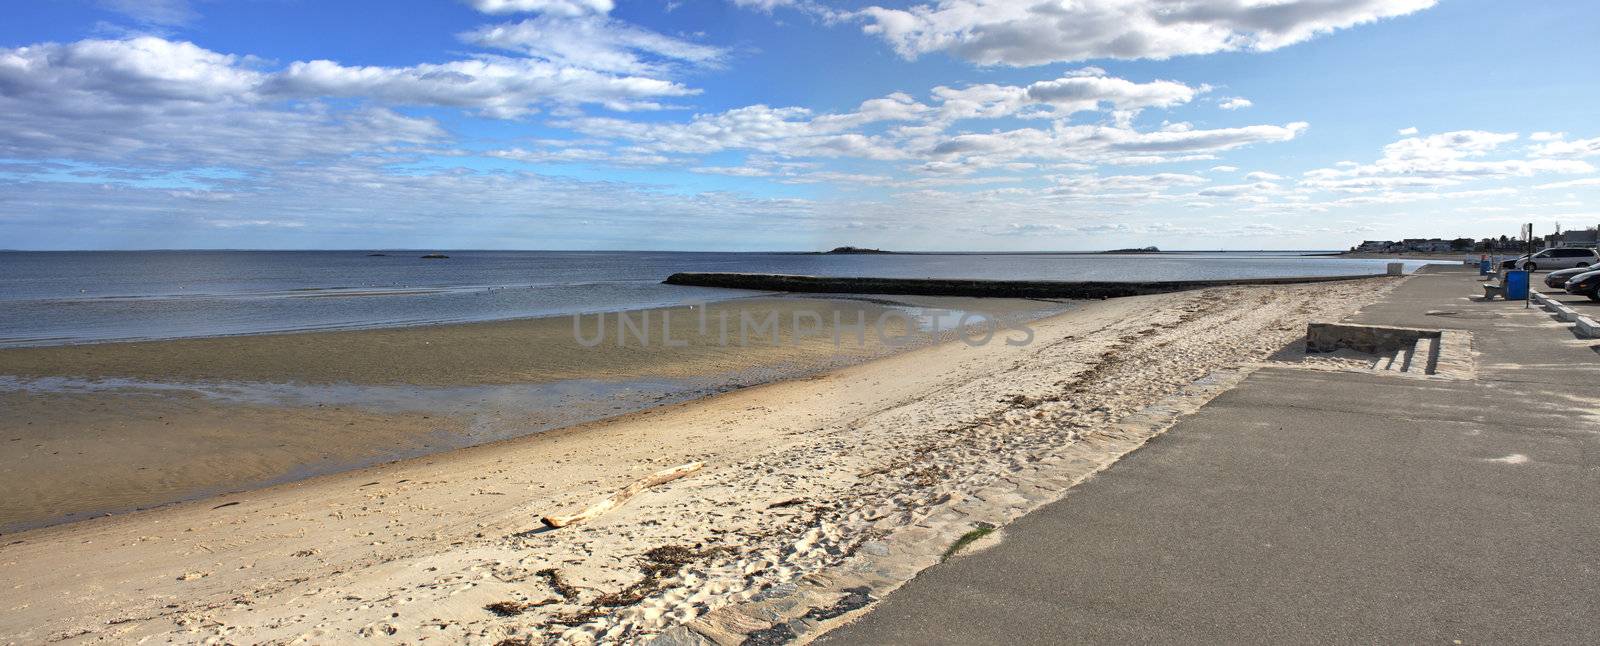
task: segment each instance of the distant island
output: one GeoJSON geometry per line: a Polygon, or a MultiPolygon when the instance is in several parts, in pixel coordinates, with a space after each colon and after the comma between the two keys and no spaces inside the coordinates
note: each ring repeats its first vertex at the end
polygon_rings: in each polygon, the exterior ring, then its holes
{"type": "Polygon", "coordinates": [[[1130,248],[1109,250],[1100,253],[1115,254],[1126,254],[1149,253],[1162,253],[1156,246],[1146,246],[1148,247],[1136,248],[1130,248]]]}
{"type": "Polygon", "coordinates": [[[829,254],[890,254],[895,252],[876,249],[861,248],[850,246],[841,246],[822,253],[829,254]]]}
{"type": "Polygon", "coordinates": [[[450,257],[444,254],[438,253],[431,253],[419,257],[425,259],[446,259],[450,257]]]}

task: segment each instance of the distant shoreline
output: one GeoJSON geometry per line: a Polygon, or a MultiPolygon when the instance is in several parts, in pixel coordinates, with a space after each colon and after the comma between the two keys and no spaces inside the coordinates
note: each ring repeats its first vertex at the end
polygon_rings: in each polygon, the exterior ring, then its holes
{"type": "Polygon", "coordinates": [[[1354,252],[1347,251],[1322,254],[1315,254],[1321,256],[1360,259],[1389,259],[1404,260],[1408,259],[1427,260],[1436,260],[1440,259],[1459,260],[1468,256],[1489,255],[1512,256],[1521,255],[1521,252],[1496,252],[1492,253],[1465,251],[1437,252],[1402,252],[1398,253],[1376,252],[1354,252]]]}

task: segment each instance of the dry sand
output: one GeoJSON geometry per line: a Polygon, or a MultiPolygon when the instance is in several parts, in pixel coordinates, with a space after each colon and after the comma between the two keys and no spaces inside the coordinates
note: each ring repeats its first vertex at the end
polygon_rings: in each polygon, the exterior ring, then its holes
{"type": "Polygon", "coordinates": [[[1396,278],[1314,285],[1228,288],[1099,302],[1034,324],[1035,338],[1029,346],[941,344],[803,379],[779,382],[572,428],[213,499],[0,537],[0,634],[16,643],[117,641],[269,643],[399,642],[473,643],[641,640],[718,609],[828,571],[871,542],[958,502],[1008,504],[993,488],[997,480],[1066,445],[1093,453],[1098,431],[1216,371],[1250,366],[1300,336],[1308,319],[1339,318],[1376,297],[1375,290],[1396,278]],[[573,511],[649,472],[694,460],[708,463],[704,471],[650,491],[593,523],[541,531],[539,515],[573,511]]]}

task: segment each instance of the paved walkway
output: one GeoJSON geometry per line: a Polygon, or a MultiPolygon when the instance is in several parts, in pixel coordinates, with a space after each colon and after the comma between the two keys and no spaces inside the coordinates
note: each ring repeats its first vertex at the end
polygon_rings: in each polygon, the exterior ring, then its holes
{"type": "Polygon", "coordinates": [[[1273,368],[1259,371],[1152,443],[1056,502],[1011,524],[1001,544],[929,569],[861,619],[821,639],[826,644],[1289,643],[1600,643],[1600,340],[1580,339],[1545,312],[1506,302],[1481,303],[1464,297],[1481,293],[1474,274],[1448,270],[1421,274],[1351,320],[1366,323],[1470,330],[1478,356],[1478,380],[1456,381],[1273,368]]]}

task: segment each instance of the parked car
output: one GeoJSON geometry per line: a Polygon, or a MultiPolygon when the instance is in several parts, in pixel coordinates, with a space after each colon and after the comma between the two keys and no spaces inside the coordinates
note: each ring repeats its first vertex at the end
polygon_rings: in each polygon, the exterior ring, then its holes
{"type": "Polygon", "coordinates": [[[1569,280],[1578,275],[1599,269],[1600,267],[1588,266],[1579,268],[1564,269],[1550,272],[1544,277],[1544,282],[1547,287],[1558,289],[1563,288],[1569,280]]]}
{"type": "Polygon", "coordinates": [[[1524,255],[1514,260],[1502,262],[1502,268],[1512,268],[1530,271],[1563,269],[1592,266],[1600,263],[1600,251],[1583,248],[1549,248],[1530,255],[1524,255]]]}
{"type": "Polygon", "coordinates": [[[1570,294],[1587,296],[1590,300],[1600,301],[1600,269],[1580,274],[1568,280],[1565,287],[1565,291],[1570,294]]]}

